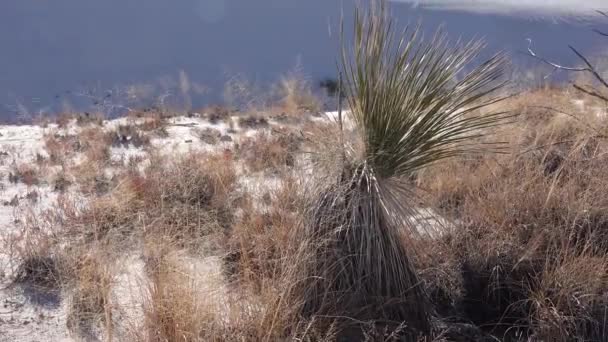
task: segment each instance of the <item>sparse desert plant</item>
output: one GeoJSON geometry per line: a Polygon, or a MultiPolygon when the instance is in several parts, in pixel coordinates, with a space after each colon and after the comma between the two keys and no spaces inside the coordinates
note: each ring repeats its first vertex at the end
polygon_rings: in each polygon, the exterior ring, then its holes
{"type": "Polygon", "coordinates": [[[132,146],[137,148],[142,147],[148,146],[150,142],[150,138],[144,133],[140,130],[138,126],[132,123],[124,125],[119,125],[115,130],[108,132],[112,146],[119,147],[121,146],[124,147],[132,146]]]}
{"type": "Polygon", "coordinates": [[[71,184],[71,181],[69,180],[65,170],[61,170],[54,175],[52,181],[53,191],[64,192],[66,191],[71,184]]]}
{"type": "Polygon", "coordinates": [[[209,128],[210,127],[203,129],[198,129],[194,132],[199,138],[201,141],[207,144],[211,145],[215,145],[219,142],[222,135],[220,130],[209,128]]]}
{"type": "Polygon", "coordinates": [[[104,119],[104,115],[101,113],[94,113],[94,114],[87,112],[83,112],[85,113],[79,113],[76,117],[76,124],[79,126],[85,126],[90,125],[103,126],[104,119]]]}
{"type": "Polygon", "coordinates": [[[99,127],[84,128],[78,135],[80,150],[85,158],[81,159],[78,164],[72,165],[67,169],[74,179],[74,182],[83,193],[88,194],[101,194],[107,191],[111,180],[106,174],[105,170],[110,165],[111,159],[110,145],[111,143],[110,136],[99,127]]]}
{"type": "Polygon", "coordinates": [[[10,172],[8,176],[9,182],[13,183],[17,183],[21,182],[29,186],[36,185],[40,182],[40,177],[38,169],[32,165],[28,164],[16,164],[10,172]]]}
{"type": "Polygon", "coordinates": [[[357,8],[355,16],[353,53],[345,44],[343,48],[342,68],[352,117],[364,148],[356,154],[344,147],[343,157],[337,156],[342,169],[339,181],[322,192],[310,213],[311,218],[303,239],[306,248],[313,248],[313,257],[305,261],[304,279],[308,279],[300,295],[306,300],[301,312],[308,317],[319,315],[348,317],[357,321],[373,321],[384,327],[392,327],[387,322],[406,322],[408,328],[403,335],[429,335],[431,331],[430,308],[413,263],[413,247],[404,230],[415,235],[416,229],[411,217],[417,212],[417,204],[410,181],[412,175],[431,164],[450,158],[484,150],[489,147],[472,146],[471,141],[488,133],[486,129],[503,123],[508,116],[501,113],[481,115],[474,110],[500,100],[492,95],[500,88],[505,58],[498,55],[465,73],[456,84],[451,83],[477,54],[483,44],[476,42],[448,46],[444,33],[440,30],[430,42],[420,42],[418,28],[402,38],[395,36],[393,20],[388,16],[385,1],[373,4],[367,15],[357,8]]]}
{"type": "Polygon", "coordinates": [[[288,113],[292,114],[296,114],[300,111],[317,111],[320,106],[319,101],[312,92],[311,84],[306,78],[298,64],[293,70],[281,78],[276,88],[277,94],[279,98],[279,104],[282,109],[288,113]]]}
{"type": "Polygon", "coordinates": [[[301,215],[304,201],[302,191],[293,179],[288,178],[283,183],[281,187],[268,196],[270,199],[267,210],[263,210],[254,206],[250,197],[241,206],[242,214],[234,224],[229,234],[228,251],[224,260],[225,271],[228,277],[236,283],[243,284],[257,293],[261,292],[268,281],[279,281],[283,275],[288,271],[283,268],[292,266],[286,262],[290,249],[290,238],[295,230],[302,229],[303,219],[301,215]]]}
{"type": "Polygon", "coordinates": [[[605,293],[608,284],[605,276],[608,266],[606,256],[592,256],[581,254],[577,252],[571,253],[566,249],[560,251],[560,255],[553,261],[549,261],[543,273],[539,274],[537,286],[531,289],[529,296],[530,310],[530,325],[534,338],[541,340],[562,341],[583,340],[596,341],[605,340],[608,333],[606,305],[608,305],[605,293]]]}
{"type": "Polygon", "coordinates": [[[143,180],[142,187],[138,187],[142,197],[149,207],[158,209],[157,215],[163,215],[166,224],[170,226],[182,226],[184,236],[199,236],[229,228],[233,219],[232,205],[233,193],[236,189],[236,173],[234,163],[231,158],[220,155],[210,154],[194,153],[179,157],[174,160],[157,163],[153,162],[145,172],[146,176],[143,180]]]}

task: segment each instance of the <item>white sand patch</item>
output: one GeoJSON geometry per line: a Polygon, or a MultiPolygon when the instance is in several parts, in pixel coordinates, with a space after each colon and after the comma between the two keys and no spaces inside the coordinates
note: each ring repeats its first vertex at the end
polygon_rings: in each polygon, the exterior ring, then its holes
{"type": "Polygon", "coordinates": [[[118,147],[110,147],[110,160],[115,163],[126,165],[129,160],[133,158],[139,158],[143,159],[147,156],[147,152],[143,148],[139,147],[131,147],[133,146],[125,147],[122,146],[118,147]]]}
{"type": "Polygon", "coordinates": [[[111,299],[113,324],[116,330],[115,333],[116,337],[126,336],[135,329],[142,326],[144,322],[144,304],[150,284],[147,276],[145,272],[145,264],[140,255],[135,255],[127,256],[121,263],[121,267],[111,290],[111,299]]]}
{"type": "Polygon", "coordinates": [[[232,142],[223,142],[213,145],[202,142],[197,134],[197,130],[212,129],[216,130],[222,135],[227,135],[231,136],[229,126],[223,122],[219,122],[215,124],[210,123],[204,119],[196,118],[176,117],[168,120],[168,125],[167,129],[168,137],[156,137],[151,140],[152,146],[158,149],[163,154],[174,154],[176,153],[183,154],[191,152],[211,152],[220,150],[223,148],[232,146],[232,142]]]}
{"type": "Polygon", "coordinates": [[[3,157],[8,160],[20,162],[29,162],[35,158],[37,153],[42,152],[44,145],[43,137],[46,130],[38,126],[29,125],[17,126],[0,126],[0,152],[5,152],[9,154],[3,157]]]}
{"type": "MultiPolygon", "coordinates": [[[[61,300],[60,294],[54,293],[45,293],[33,288],[21,287],[15,287],[7,290],[0,291],[0,342],[30,342],[57,341],[61,342],[74,341],[69,335],[66,328],[66,320],[67,304],[61,300]]],[[[7,286],[7,283],[0,283],[0,286],[7,286]]]]}

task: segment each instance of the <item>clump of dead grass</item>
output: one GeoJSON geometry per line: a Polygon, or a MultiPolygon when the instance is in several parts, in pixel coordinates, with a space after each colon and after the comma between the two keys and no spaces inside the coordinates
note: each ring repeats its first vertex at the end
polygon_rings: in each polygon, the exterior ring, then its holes
{"type": "Polygon", "coordinates": [[[8,179],[10,183],[22,183],[28,186],[33,186],[39,184],[41,180],[41,176],[38,168],[33,165],[26,163],[21,163],[13,165],[12,171],[10,171],[8,175],[8,179]]]}
{"type": "Polygon", "coordinates": [[[100,252],[93,251],[89,251],[73,261],[72,277],[70,288],[71,297],[69,310],[67,320],[68,329],[77,333],[82,334],[92,327],[98,326],[102,323],[106,323],[106,334],[111,335],[112,314],[110,295],[113,283],[114,273],[112,269],[113,265],[111,255],[104,255],[100,252]]]}
{"type": "Polygon", "coordinates": [[[424,245],[425,255],[419,259],[421,272],[435,303],[445,303],[445,315],[458,316],[473,322],[487,332],[500,338],[526,337],[534,339],[564,341],[576,339],[601,340],[606,336],[606,313],[598,307],[605,305],[605,280],[602,274],[608,249],[605,232],[608,216],[603,208],[608,207],[608,199],[603,192],[608,183],[601,166],[608,162],[607,123],[593,113],[583,112],[571,102],[567,92],[552,89],[537,91],[514,98],[504,105],[520,114],[515,124],[495,133],[511,143],[509,153],[455,161],[420,173],[417,180],[425,191],[421,196],[450,219],[455,227],[438,240],[424,245]]]}
{"type": "Polygon", "coordinates": [[[277,132],[273,135],[266,132],[261,132],[250,138],[245,138],[240,141],[236,149],[237,156],[243,161],[249,172],[269,171],[275,173],[285,169],[285,168],[295,166],[297,155],[303,139],[293,132],[277,132]]]}
{"type": "Polygon", "coordinates": [[[311,85],[309,81],[300,70],[296,68],[296,69],[281,78],[276,87],[276,91],[279,98],[279,106],[287,113],[294,114],[304,112],[302,111],[314,112],[318,111],[321,106],[318,98],[313,94],[311,85]]]}

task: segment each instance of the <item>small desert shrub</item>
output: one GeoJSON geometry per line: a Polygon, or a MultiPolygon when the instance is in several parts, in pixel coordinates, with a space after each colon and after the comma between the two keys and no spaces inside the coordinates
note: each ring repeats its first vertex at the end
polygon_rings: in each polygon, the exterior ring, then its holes
{"type": "Polygon", "coordinates": [[[228,108],[220,106],[213,106],[206,108],[202,109],[198,112],[203,113],[203,117],[207,119],[211,124],[216,124],[220,122],[224,122],[230,120],[231,111],[228,108]]]}
{"type": "Polygon", "coordinates": [[[62,271],[57,256],[40,254],[38,249],[34,253],[23,258],[18,266],[14,276],[14,282],[18,284],[24,284],[36,286],[45,289],[57,289],[61,282],[62,271]]]}
{"type": "Polygon", "coordinates": [[[220,234],[231,227],[234,215],[232,205],[234,193],[236,189],[236,177],[233,161],[222,156],[201,154],[192,154],[184,156],[168,158],[169,157],[152,156],[152,161],[143,173],[128,171],[116,176],[113,185],[105,195],[93,199],[87,207],[69,215],[68,223],[87,243],[107,239],[113,243],[131,243],[143,235],[154,234],[156,230],[171,230],[173,237],[185,245],[192,244],[195,248],[201,237],[208,235],[220,234]]]}
{"type": "Polygon", "coordinates": [[[30,211],[21,212],[20,219],[14,230],[0,232],[0,239],[4,253],[11,258],[12,264],[17,266],[12,272],[11,276],[15,284],[36,288],[47,291],[55,291],[62,287],[69,276],[68,267],[69,263],[60,249],[55,248],[55,241],[41,218],[34,217],[30,211]]]}
{"type": "Polygon", "coordinates": [[[255,129],[260,128],[267,127],[269,124],[267,118],[261,115],[257,114],[249,114],[247,115],[239,118],[238,122],[240,127],[255,129]]]}
{"type": "Polygon", "coordinates": [[[144,113],[140,113],[136,114],[131,113],[128,115],[140,119],[135,121],[137,128],[143,132],[148,132],[156,135],[160,137],[166,137],[168,133],[167,130],[167,124],[166,117],[160,113],[156,112],[148,112],[144,113]]]}
{"type": "Polygon", "coordinates": [[[119,247],[130,246],[142,232],[137,229],[142,227],[140,208],[141,202],[136,198],[132,192],[126,191],[124,185],[120,183],[110,191],[105,194],[95,198],[86,206],[79,208],[73,205],[74,209],[65,212],[65,230],[76,237],[78,237],[79,244],[84,245],[95,243],[99,243],[110,246],[119,247]]]}
{"type": "Polygon", "coordinates": [[[219,142],[221,137],[222,137],[221,131],[211,128],[206,128],[204,129],[199,129],[195,131],[196,134],[202,142],[203,142],[210,145],[215,145],[219,142]]]}
{"type": "Polygon", "coordinates": [[[65,163],[66,159],[73,155],[74,152],[80,151],[80,143],[75,137],[71,136],[65,136],[52,132],[44,135],[45,150],[48,155],[48,159],[52,165],[57,165],[65,163]]]}

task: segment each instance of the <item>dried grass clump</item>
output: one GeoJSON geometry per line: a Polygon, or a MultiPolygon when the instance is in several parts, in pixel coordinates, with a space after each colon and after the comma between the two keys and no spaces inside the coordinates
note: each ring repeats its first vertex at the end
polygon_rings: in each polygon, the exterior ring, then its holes
{"type": "Polygon", "coordinates": [[[74,155],[75,152],[79,152],[81,147],[80,142],[76,137],[69,135],[61,135],[55,132],[51,132],[44,135],[45,150],[48,156],[48,160],[51,165],[64,165],[70,157],[74,155]]]}
{"type": "Polygon", "coordinates": [[[10,257],[12,266],[9,274],[15,285],[26,287],[34,291],[31,293],[54,292],[61,290],[69,277],[69,268],[70,262],[63,250],[56,247],[57,238],[49,228],[48,220],[43,217],[38,217],[30,210],[20,211],[19,222],[14,222],[16,228],[0,232],[1,245],[4,256],[10,257]]]}
{"type": "Polygon", "coordinates": [[[243,161],[249,172],[255,172],[268,171],[276,173],[289,167],[295,166],[296,160],[296,156],[301,144],[301,140],[295,133],[275,134],[260,132],[253,137],[242,139],[239,143],[236,149],[236,153],[239,159],[243,161]]]}
{"type": "Polygon", "coordinates": [[[236,177],[233,161],[222,156],[193,153],[177,157],[165,157],[153,156],[149,167],[141,174],[137,172],[127,172],[118,178],[115,186],[108,195],[95,200],[85,214],[78,217],[88,219],[88,225],[96,236],[105,236],[110,232],[126,242],[125,236],[139,236],[170,231],[174,238],[185,246],[198,247],[202,237],[215,234],[221,234],[231,226],[234,217],[233,206],[234,195],[236,188],[236,177]]]}
{"type": "Polygon", "coordinates": [[[61,192],[62,193],[66,192],[72,183],[65,171],[63,168],[62,170],[61,170],[54,174],[51,180],[51,184],[53,188],[53,191],[61,192]]]}
{"type": "Polygon", "coordinates": [[[80,256],[74,262],[72,272],[72,278],[70,286],[71,297],[67,321],[67,326],[71,331],[82,334],[92,327],[96,326],[100,323],[106,322],[106,333],[111,334],[112,329],[109,325],[113,324],[112,320],[110,295],[114,277],[112,269],[113,263],[113,256],[93,251],[80,256]]]}
{"type": "Polygon", "coordinates": [[[570,255],[566,252],[562,254],[560,259],[549,261],[543,273],[539,275],[538,286],[529,293],[530,317],[530,326],[533,333],[533,338],[540,340],[562,341],[583,340],[596,341],[605,340],[608,335],[608,325],[606,325],[608,300],[607,293],[608,281],[606,274],[608,265],[606,255],[602,257],[582,255],[576,252],[570,255]]]}
{"type": "Polygon", "coordinates": [[[296,230],[302,229],[303,220],[302,213],[305,203],[304,191],[294,178],[288,177],[282,183],[280,188],[270,194],[270,201],[267,205],[269,209],[256,208],[250,197],[241,206],[242,214],[234,224],[228,236],[227,251],[224,263],[226,274],[232,280],[240,283],[260,293],[267,282],[280,280],[286,271],[282,267],[288,266],[287,259],[290,252],[290,238],[296,230]]]}
{"type": "MultiPolygon", "coordinates": [[[[202,295],[197,290],[195,280],[189,276],[187,266],[179,264],[172,255],[162,255],[167,252],[161,252],[148,268],[151,282],[148,292],[148,297],[145,302],[144,310],[145,314],[143,331],[139,333],[139,339],[147,341],[201,341],[209,322],[214,323],[208,317],[214,313],[205,311],[202,295]]],[[[155,252],[165,249],[167,245],[154,247],[155,252]]]]}
{"type": "Polygon", "coordinates": [[[316,331],[311,321],[301,320],[297,314],[298,310],[287,299],[294,286],[283,277],[272,280],[268,279],[256,291],[252,291],[246,282],[226,284],[214,257],[201,259],[189,257],[189,253],[180,249],[172,236],[149,236],[146,245],[147,254],[146,267],[150,280],[150,286],[144,302],[144,321],[141,327],[136,327],[133,339],[140,341],[230,341],[234,340],[257,341],[299,340],[304,341],[333,341],[332,332],[323,333],[316,331]]]}
{"type": "Polygon", "coordinates": [[[110,160],[110,146],[112,142],[111,140],[101,127],[91,127],[89,128],[85,128],[80,131],[78,135],[80,149],[84,154],[88,162],[93,163],[101,167],[107,166],[110,160]]]}
{"type": "Polygon", "coordinates": [[[301,111],[311,111],[316,112],[321,108],[320,100],[313,94],[311,85],[299,68],[297,68],[281,78],[276,88],[277,95],[279,98],[278,106],[285,112],[291,114],[301,113],[301,111]]]}
{"type": "Polygon", "coordinates": [[[528,337],[534,339],[562,341],[573,340],[602,340],[606,338],[606,312],[599,307],[605,307],[606,285],[603,274],[608,247],[606,229],[608,222],[608,199],[604,190],[608,185],[603,167],[608,161],[608,145],[603,137],[608,135],[608,126],[604,120],[557,99],[567,98],[568,92],[551,89],[545,94],[541,91],[516,97],[504,104],[520,114],[516,124],[495,133],[509,143],[510,154],[481,157],[435,166],[419,174],[418,180],[429,203],[453,220],[456,229],[444,234],[440,242],[434,241],[424,246],[429,255],[419,260],[425,282],[433,289],[441,289],[431,294],[436,302],[449,297],[451,314],[473,322],[495,336],[502,338],[528,337]],[[449,285],[431,274],[448,274],[453,281],[449,285]],[[550,109],[553,103],[560,109],[550,109]],[[425,269],[442,271],[425,272],[425,269]]]}
{"type": "Polygon", "coordinates": [[[197,113],[202,113],[202,117],[208,120],[212,124],[216,124],[220,122],[229,122],[231,119],[231,110],[223,106],[216,105],[199,109],[197,113]]]}

